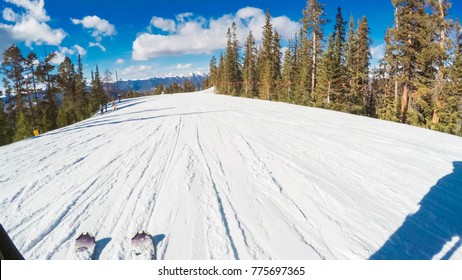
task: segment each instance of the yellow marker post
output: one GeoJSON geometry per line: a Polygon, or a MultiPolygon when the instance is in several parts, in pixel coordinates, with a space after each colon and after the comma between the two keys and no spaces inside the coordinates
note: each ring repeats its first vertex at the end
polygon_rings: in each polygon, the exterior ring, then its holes
{"type": "Polygon", "coordinates": [[[35,136],[39,136],[39,131],[40,130],[37,129],[33,130],[34,137],[35,136]]]}

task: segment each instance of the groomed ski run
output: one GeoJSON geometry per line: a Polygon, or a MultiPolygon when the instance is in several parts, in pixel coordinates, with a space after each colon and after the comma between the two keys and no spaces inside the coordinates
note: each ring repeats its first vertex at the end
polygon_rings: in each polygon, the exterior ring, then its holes
{"type": "Polygon", "coordinates": [[[91,232],[96,238],[95,259],[130,259],[130,240],[137,231],[146,230],[152,234],[158,259],[358,259],[381,258],[462,259],[461,236],[462,138],[410,126],[330,111],[287,104],[217,95],[208,90],[203,92],[157,96],[123,100],[118,106],[118,111],[96,116],[82,122],[0,148],[0,204],[1,222],[26,259],[73,259],[75,240],[81,232],[91,232]],[[413,235],[415,242],[407,242],[413,235]]]}

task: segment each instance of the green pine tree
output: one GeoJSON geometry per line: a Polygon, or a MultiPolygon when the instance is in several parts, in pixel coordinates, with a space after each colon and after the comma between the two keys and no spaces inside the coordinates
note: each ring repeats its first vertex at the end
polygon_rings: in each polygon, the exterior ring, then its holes
{"type": "Polygon", "coordinates": [[[98,66],[96,66],[95,72],[92,72],[91,84],[91,88],[89,104],[89,110],[90,114],[93,114],[97,112],[99,107],[101,106],[105,106],[109,101],[109,99],[107,95],[104,90],[103,84],[100,77],[99,72],[98,66]]]}
{"type": "Polygon", "coordinates": [[[243,78],[243,85],[242,89],[243,93],[243,96],[248,97],[252,97],[250,98],[256,97],[257,93],[257,84],[258,80],[257,75],[257,50],[255,44],[255,39],[251,31],[250,31],[245,44],[245,50],[243,68],[242,74],[243,78]]]}
{"type": "Polygon", "coordinates": [[[224,94],[226,90],[225,72],[225,68],[224,63],[225,65],[224,58],[224,57],[222,53],[220,53],[220,56],[218,64],[217,71],[216,76],[217,74],[216,83],[216,91],[219,93],[224,94]]]}
{"type": "Polygon", "coordinates": [[[443,90],[443,94],[440,98],[440,105],[438,113],[438,122],[434,125],[434,129],[444,132],[457,135],[462,136],[462,57],[462,29],[459,21],[457,21],[454,27],[455,33],[454,40],[453,59],[447,75],[448,82],[443,90]]]}
{"type": "Polygon", "coordinates": [[[295,64],[293,52],[292,42],[289,40],[288,47],[286,50],[284,55],[284,59],[282,69],[281,86],[280,90],[281,94],[280,99],[281,101],[291,103],[294,101],[294,97],[295,75],[295,69],[294,64],[295,64]]]}
{"type": "Polygon", "coordinates": [[[11,140],[10,134],[8,130],[8,124],[7,115],[4,109],[3,99],[1,97],[0,100],[0,146],[5,145],[11,143],[12,139],[11,140]]]}
{"type": "Polygon", "coordinates": [[[30,119],[33,127],[37,129],[43,125],[40,124],[41,116],[40,111],[35,109],[39,102],[37,94],[36,73],[36,64],[38,61],[36,54],[31,51],[24,62],[24,66],[27,73],[25,81],[26,82],[26,86],[29,109],[30,119]],[[31,96],[31,92],[33,95],[35,100],[35,104],[34,104],[31,96]]]}
{"type": "Polygon", "coordinates": [[[56,66],[53,66],[51,62],[57,55],[53,52],[46,57],[44,61],[39,64],[36,71],[37,75],[38,81],[46,85],[45,94],[45,98],[43,102],[41,102],[40,107],[41,115],[43,116],[41,121],[42,127],[42,132],[46,132],[57,128],[58,127],[57,123],[58,107],[56,98],[55,94],[57,90],[55,85],[56,77],[52,72],[56,66]]]}
{"type": "Polygon", "coordinates": [[[16,100],[16,109],[18,112],[23,110],[24,107],[23,102],[23,96],[26,92],[24,87],[25,83],[24,78],[24,71],[25,73],[24,65],[25,59],[21,53],[20,49],[16,45],[12,45],[12,46],[5,50],[3,54],[2,69],[3,74],[12,82],[12,88],[14,92],[16,100]]]}
{"type": "Polygon", "coordinates": [[[307,0],[305,9],[302,11],[303,15],[303,29],[300,35],[301,37],[302,45],[311,42],[310,50],[311,56],[309,60],[309,64],[306,62],[310,69],[307,73],[311,75],[310,80],[310,90],[311,100],[315,101],[314,94],[316,90],[318,73],[318,63],[321,58],[323,51],[322,43],[324,39],[323,26],[328,23],[324,9],[322,4],[321,4],[316,0],[307,0]]]}
{"type": "Polygon", "coordinates": [[[22,111],[19,111],[18,116],[18,118],[16,130],[13,139],[14,141],[18,141],[26,139],[33,136],[33,130],[30,125],[22,111]]]}
{"type": "Polygon", "coordinates": [[[274,70],[272,58],[273,40],[273,30],[271,22],[271,15],[268,9],[266,13],[265,24],[263,28],[262,48],[259,54],[259,64],[260,64],[258,68],[260,85],[259,90],[259,95],[260,99],[270,100],[271,94],[273,81],[272,80],[274,76],[273,72],[274,70]]]}
{"type": "Polygon", "coordinates": [[[239,46],[237,38],[237,26],[235,22],[233,22],[227,33],[227,45],[225,57],[224,68],[225,80],[226,90],[226,94],[229,94],[235,96],[239,95],[242,82],[242,76],[240,66],[239,50],[239,46]]]}
{"type": "Polygon", "coordinates": [[[344,111],[348,111],[348,102],[347,98],[348,86],[347,88],[348,80],[347,73],[345,65],[346,57],[345,58],[346,38],[346,23],[343,19],[340,6],[339,8],[338,6],[336,18],[336,22],[334,26],[333,44],[333,48],[332,61],[333,65],[332,70],[333,70],[330,89],[333,93],[333,105],[335,110],[344,111]]]}
{"type": "Polygon", "coordinates": [[[335,54],[334,38],[332,34],[330,34],[328,40],[327,48],[321,59],[320,72],[318,80],[318,86],[316,89],[316,107],[322,107],[332,109],[334,108],[332,100],[335,98],[332,87],[332,83],[334,78],[335,72],[335,61],[334,52],[335,54]]]}
{"type": "Polygon", "coordinates": [[[217,61],[214,55],[212,57],[209,64],[209,75],[204,84],[204,88],[212,87],[217,85],[217,61]]]}
{"type": "Polygon", "coordinates": [[[399,62],[396,55],[395,48],[392,41],[391,30],[392,29],[388,28],[384,39],[386,46],[383,60],[380,62],[379,67],[374,74],[375,85],[380,87],[373,89],[379,92],[378,97],[378,103],[377,114],[380,119],[395,121],[399,121],[400,119],[401,101],[399,93],[400,86],[399,71],[402,71],[399,67],[399,62]]]}
{"type": "Polygon", "coordinates": [[[376,101],[374,95],[368,91],[369,75],[369,68],[371,56],[370,45],[371,45],[370,32],[367,19],[364,15],[359,22],[358,27],[355,33],[355,46],[353,52],[353,64],[348,66],[354,70],[349,73],[350,81],[348,99],[349,112],[356,114],[364,114],[367,110],[369,116],[374,115],[376,101]]]}
{"type": "Polygon", "coordinates": [[[57,83],[59,88],[62,93],[62,105],[60,111],[58,115],[58,126],[63,127],[75,123],[78,119],[77,97],[76,94],[76,77],[75,68],[69,57],[65,57],[64,61],[60,64],[58,68],[57,83]]]}
{"type": "Polygon", "coordinates": [[[271,51],[271,83],[270,100],[274,100],[279,101],[279,95],[281,75],[281,52],[280,37],[277,31],[273,31],[273,39],[271,51]]]}
{"type": "MultiPolygon", "coordinates": [[[[400,122],[406,123],[408,117],[414,119],[409,123],[414,123],[418,121],[418,116],[408,116],[408,112],[410,106],[415,101],[413,95],[417,92],[418,86],[417,73],[425,69],[419,69],[418,64],[418,59],[424,57],[421,56],[428,39],[427,33],[428,23],[428,17],[426,13],[426,9],[425,0],[392,0],[395,10],[395,25],[390,31],[390,49],[393,59],[390,64],[397,64],[396,69],[399,69],[396,74],[401,90],[400,122]]],[[[419,93],[426,94],[428,91],[422,88],[419,93]]],[[[420,67],[424,66],[425,62],[420,62],[420,67]]]]}
{"type": "Polygon", "coordinates": [[[451,22],[447,19],[450,6],[450,2],[446,0],[431,0],[429,3],[431,12],[429,21],[430,23],[430,27],[434,28],[432,49],[430,53],[432,54],[432,59],[437,68],[436,79],[433,84],[433,100],[435,101],[432,114],[431,127],[433,129],[437,129],[440,117],[440,111],[443,110],[443,106],[444,100],[448,98],[447,93],[448,91],[446,83],[449,68],[445,66],[450,57],[448,51],[450,41],[448,37],[451,26],[451,22]]]}
{"type": "Polygon", "coordinates": [[[76,105],[75,103],[76,109],[77,121],[80,121],[86,118],[90,117],[87,110],[89,101],[88,96],[86,90],[86,80],[83,73],[83,65],[80,54],[78,56],[77,70],[75,74],[75,89],[76,105]]]}

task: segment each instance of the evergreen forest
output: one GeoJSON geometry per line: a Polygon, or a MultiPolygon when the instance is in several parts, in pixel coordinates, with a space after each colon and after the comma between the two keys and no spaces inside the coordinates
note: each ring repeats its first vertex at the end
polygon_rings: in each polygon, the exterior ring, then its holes
{"type": "Polygon", "coordinates": [[[367,17],[345,19],[339,6],[333,22],[333,32],[325,34],[326,24],[331,22],[324,10],[325,5],[316,0],[308,0],[302,14],[300,31],[289,41],[288,46],[282,54],[280,34],[272,28],[270,11],[267,11],[261,44],[257,45],[254,34],[250,32],[242,46],[237,37],[237,28],[234,22],[228,29],[226,50],[218,59],[213,56],[209,64],[210,75],[206,86],[215,86],[217,92],[222,94],[290,103],[333,110],[408,124],[461,136],[462,114],[462,31],[460,21],[448,18],[451,2],[447,0],[391,0],[394,7],[394,25],[387,29],[384,40],[386,45],[384,56],[375,68],[370,67],[371,47],[370,29],[367,17]]]}

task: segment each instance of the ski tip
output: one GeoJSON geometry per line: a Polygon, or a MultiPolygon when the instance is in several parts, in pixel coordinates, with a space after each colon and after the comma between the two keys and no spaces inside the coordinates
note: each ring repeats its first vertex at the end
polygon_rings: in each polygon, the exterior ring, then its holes
{"type": "Polygon", "coordinates": [[[138,231],[132,238],[132,239],[136,239],[140,237],[152,236],[151,234],[144,230],[140,231],[138,231]]]}
{"type": "Polygon", "coordinates": [[[75,255],[76,259],[81,260],[89,260],[93,259],[96,245],[95,237],[89,233],[87,232],[83,232],[76,238],[75,243],[75,255]]]}
{"type": "Polygon", "coordinates": [[[76,239],[76,240],[80,240],[84,239],[89,240],[93,240],[94,242],[95,238],[92,234],[91,234],[87,232],[82,232],[76,239]]]}

